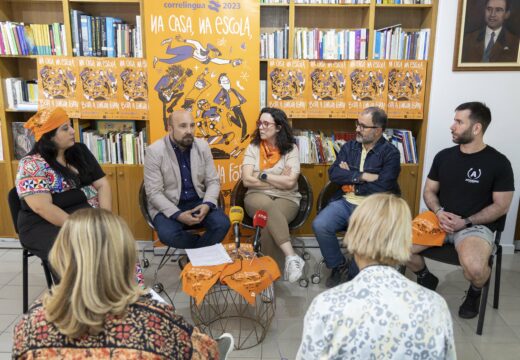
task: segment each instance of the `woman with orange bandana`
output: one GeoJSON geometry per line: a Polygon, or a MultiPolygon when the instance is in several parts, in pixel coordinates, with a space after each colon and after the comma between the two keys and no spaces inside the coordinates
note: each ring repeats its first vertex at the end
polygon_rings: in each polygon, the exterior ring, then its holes
{"type": "Polygon", "coordinates": [[[262,243],[273,240],[285,255],[285,266],[284,277],[290,282],[296,282],[303,274],[304,260],[296,254],[291,244],[288,224],[297,216],[301,196],[298,190],[298,179],[300,172],[299,154],[295,139],[285,113],[281,109],[267,107],[262,109],[257,124],[257,129],[253,135],[253,140],[246,150],[242,167],[242,178],[244,186],[248,188],[244,202],[246,212],[252,217],[258,209],[268,212],[268,219],[266,227],[262,230],[261,239],[262,243]]]}
{"type": "Polygon", "coordinates": [[[75,131],[71,125],[71,121],[64,109],[60,108],[53,108],[40,110],[26,122],[25,127],[31,130],[34,134],[36,142],[33,148],[25,157],[20,160],[15,183],[17,191],[21,201],[21,209],[18,216],[18,224],[19,236],[22,245],[34,254],[45,260],[52,246],[60,228],[71,213],[78,209],[88,207],[99,207],[111,210],[111,192],[109,183],[95,158],[84,144],[76,143],[74,136],[75,131]]]}

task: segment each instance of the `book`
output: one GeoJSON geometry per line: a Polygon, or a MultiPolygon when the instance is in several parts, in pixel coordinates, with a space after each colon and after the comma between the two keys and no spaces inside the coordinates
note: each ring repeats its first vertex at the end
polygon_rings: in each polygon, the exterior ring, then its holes
{"type": "Polygon", "coordinates": [[[25,122],[11,122],[14,148],[14,155],[15,159],[19,160],[23,158],[29,151],[31,151],[35,143],[34,134],[28,129],[24,128],[25,122]]]}
{"type": "Polygon", "coordinates": [[[121,121],[100,120],[96,122],[96,126],[97,132],[101,135],[105,135],[111,132],[129,132],[134,133],[136,128],[134,120],[121,121]]]}

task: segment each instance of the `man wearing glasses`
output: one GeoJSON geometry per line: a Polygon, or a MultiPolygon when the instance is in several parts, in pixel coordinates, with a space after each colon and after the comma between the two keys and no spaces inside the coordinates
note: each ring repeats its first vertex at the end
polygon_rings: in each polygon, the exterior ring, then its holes
{"type": "Polygon", "coordinates": [[[362,111],[356,123],[356,140],[350,141],[343,145],[335,161],[329,169],[329,178],[331,182],[340,186],[341,190],[332,200],[317,216],[313,222],[312,226],[318,242],[327,267],[332,270],[330,275],[326,282],[326,287],[333,287],[345,281],[353,278],[359,271],[354,261],[347,261],[341,251],[336,233],[345,229],[352,213],[365,197],[374,193],[389,192],[396,194],[401,194],[397,180],[400,172],[400,154],[396,147],[391,144],[382,136],[387,124],[387,115],[383,110],[377,107],[368,107],[362,111]]]}

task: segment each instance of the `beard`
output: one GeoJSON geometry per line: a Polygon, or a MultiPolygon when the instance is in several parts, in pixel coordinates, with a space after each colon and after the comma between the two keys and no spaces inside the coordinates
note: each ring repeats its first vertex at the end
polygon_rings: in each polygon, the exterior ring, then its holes
{"type": "MultiPolygon", "coordinates": [[[[458,136],[454,135],[456,136],[452,139],[454,143],[462,145],[463,144],[467,144],[473,141],[474,137],[472,134],[472,130],[473,129],[469,128],[458,136]]],[[[452,135],[453,136],[454,136],[453,132],[452,135]]]]}
{"type": "Polygon", "coordinates": [[[371,136],[366,136],[364,137],[360,132],[356,133],[356,141],[359,143],[364,144],[368,144],[373,142],[374,138],[371,136]]]}
{"type": "Polygon", "coordinates": [[[187,135],[180,139],[181,140],[175,139],[175,141],[176,143],[181,146],[185,148],[186,148],[192,145],[194,140],[194,136],[192,135],[187,135]]]}

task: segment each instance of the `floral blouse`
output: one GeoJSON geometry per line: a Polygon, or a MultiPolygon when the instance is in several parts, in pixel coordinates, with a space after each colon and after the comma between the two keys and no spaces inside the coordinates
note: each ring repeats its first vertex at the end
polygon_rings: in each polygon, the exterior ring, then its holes
{"type": "MultiPolygon", "coordinates": [[[[52,169],[48,163],[43,158],[39,153],[32,155],[28,155],[21,159],[19,165],[15,182],[18,194],[21,199],[29,195],[45,193],[53,194],[67,191],[73,189],[73,186],[59,173],[52,169]]],[[[93,207],[99,207],[99,202],[96,190],[93,185],[89,184],[81,187],[80,188],[86,196],[89,205],[93,207]]],[[[77,144],[82,149],[88,151],[88,157],[89,161],[95,161],[96,174],[93,174],[95,180],[102,178],[104,174],[100,166],[87,148],[83,149],[83,144],[77,144]]]]}
{"type": "Polygon", "coordinates": [[[444,299],[436,293],[422,287],[406,278],[389,266],[367,266],[352,281],[335,287],[318,295],[313,301],[305,317],[302,341],[296,359],[386,359],[456,359],[451,315],[444,299]]]}
{"type": "Polygon", "coordinates": [[[44,309],[41,302],[37,302],[22,319],[15,328],[12,354],[14,359],[79,359],[119,359],[123,360],[196,359],[218,359],[218,348],[215,341],[186,322],[181,316],[175,315],[171,306],[166,304],[161,304],[154,300],[144,297],[137,302],[129,306],[127,313],[121,316],[107,315],[103,332],[98,335],[85,335],[77,339],[71,339],[60,333],[54,325],[46,321],[44,309]]]}

